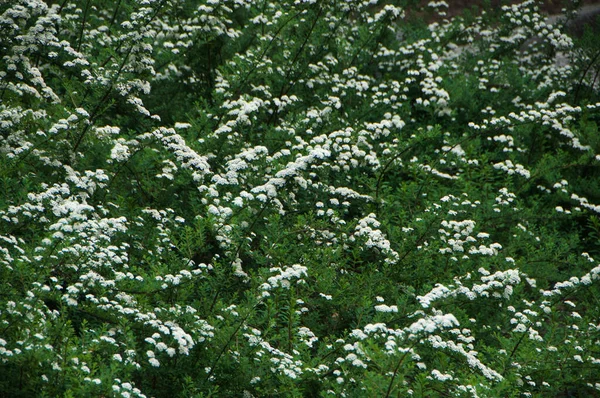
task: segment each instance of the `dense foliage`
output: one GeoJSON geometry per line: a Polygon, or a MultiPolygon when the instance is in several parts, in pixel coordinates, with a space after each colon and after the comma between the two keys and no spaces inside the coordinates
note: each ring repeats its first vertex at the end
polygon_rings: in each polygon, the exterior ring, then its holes
{"type": "Polygon", "coordinates": [[[0,396],[94,397],[321,396],[371,397],[406,396],[599,396],[600,385],[600,263],[600,159],[599,45],[589,29],[577,39],[567,34],[568,18],[551,27],[533,1],[445,19],[446,2],[432,2],[420,9],[416,1],[339,1],[165,0],[73,1],[14,0],[0,3],[0,396]]]}

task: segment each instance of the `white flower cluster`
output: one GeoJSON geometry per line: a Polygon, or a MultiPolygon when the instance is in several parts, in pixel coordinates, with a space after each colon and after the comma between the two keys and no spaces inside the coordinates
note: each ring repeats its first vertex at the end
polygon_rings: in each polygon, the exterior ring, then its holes
{"type": "Polygon", "coordinates": [[[307,276],[307,268],[299,264],[295,264],[286,268],[276,267],[270,268],[270,272],[279,274],[269,277],[266,283],[262,284],[263,295],[269,295],[268,291],[274,288],[280,287],[284,289],[289,289],[293,280],[296,280],[296,284],[306,283],[303,277],[307,276]]]}
{"type": "MultiPolygon", "coordinates": [[[[249,333],[242,334],[247,339],[250,346],[257,347],[255,358],[259,359],[263,358],[271,364],[270,370],[274,373],[283,375],[292,379],[296,379],[305,372],[304,365],[302,361],[293,359],[295,357],[276,348],[272,347],[270,343],[262,339],[260,330],[255,329],[251,329],[249,333]]],[[[293,354],[297,355],[298,353],[295,349],[293,354]]]]}
{"type": "Polygon", "coordinates": [[[525,167],[519,164],[515,164],[510,160],[508,159],[504,161],[494,164],[493,168],[505,171],[509,175],[517,174],[526,178],[530,178],[530,172],[524,168],[525,167]]]}
{"type": "MultiPolygon", "coordinates": [[[[429,308],[434,302],[448,298],[463,295],[472,300],[478,297],[510,298],[515,286],[521,283],[519,271],[514,269],[505,271],[498,271],[492,275],[486,270],[482,268],[478,271],[484,275],[479,279],[484,283],[478,284],[473,283],[471,287],[465,286],[459,278],[455,278],[456,286],[447,287],[441,284],[437,284],[432,290],[423,296],[418,296],[417,299],[424,308],[429,308]]],[[[470,279],[470,273],[465,279],[470,279]]]]}
{"type": "Polygon", "coordinates": [[[370,248],[376,248],[382,251],[387,257],[385,261],[388,263],[393,263],[399,258],[398,253],[391,249],[391,245],[384,234],[379,228],[381,224],[376,218],[375,214],[371,213],[360,220],[355,228],[355,233],[350,237],[350,241],[354,241],[358,237],[366,237],[365,247],[370,248]]]}
{"type": "Polygon", "coordinates": [[[125,144],[123,139],[118,139],[117,141],[111,150],[111,154],[110,157],[117,162],[123,162],[127,160],[131,155],[130,150],[129,152],[129,147],[125,144]]]}
{"type": "MultiPolygon", "coordinates": [[[[493,380],[502,380],[503,378],[501,374],[485,365],[477,358],[478,353],[473,348],[474,338],[470,336],[470,330],[459,328],[460,324],[454,315],[442,313],[434,310],[433,315],[414,314],[420,318],[404,329],[393,329],[382,323],[366,325],[363,329],[354,329],[350,337],[356,340],[353,344],[344,341],[340,341],[345,351],[351,351],[344,357],[340,357],[335,361],[338,366],[348,363],[355,367],[367,367],[371,359],[363,347],[363,341],[374,338],[384,340],[386,355],[400,355],[404,356],[410,354],[415,363],[421,359],[416,348],[415,341],[421,345],[426,344],[434,348],[452,351],[464,357],[470,367],[478,370],[487,378],[493,380]],[[441,336],[449,333],[454,339],[446,340],[441,336]]],[[[426,369],[428,365],[419,361],[416,366],[426,369]]],[[[440,377],[450,379],[440,373],[440,377]]],[[[432,374],[437,375],[437,372],[432,371],[432,374]]]]}

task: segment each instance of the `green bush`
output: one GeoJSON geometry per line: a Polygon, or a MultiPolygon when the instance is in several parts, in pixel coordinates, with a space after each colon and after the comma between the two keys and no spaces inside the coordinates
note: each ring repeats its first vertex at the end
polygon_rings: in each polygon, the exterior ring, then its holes
{"type": "Polygon", "coordinates": [[[122,0],[114,2],[17,0],[0,5],[0,396],[40,397],[377,396],[598,396],[600,388],[600,263],[600,150],[599,45],[591,29],[579,37],[568,36],[568,20],[549,26],[534,1],[447,18],[445,2],[379,1],[122,0]]]}

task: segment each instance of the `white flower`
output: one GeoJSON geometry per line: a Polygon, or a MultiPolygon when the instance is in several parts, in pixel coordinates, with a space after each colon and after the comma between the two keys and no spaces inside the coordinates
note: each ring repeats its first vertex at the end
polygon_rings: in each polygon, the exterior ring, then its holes
{"type": "Polygon", "coordinates": [[[374,307],[375,310],[379,312],[392,312],[397,313],[398,311],[398,310],[397,306],[394,305],[390,306],[383,304],[382,304],[374,307]]]}
{"type": "Polygon", "coordinates": [[[129,147],[125,145],[124,145],[120,142],[116,142],[112,149],[111,148],[111,153],[110,158],[118,162],[123,162],[127,160],[130,156],[129,147]]]}
{"type": "Polygon", "coordinates": [[[436,379],[440,381],[442,381],[453,380],[453,376],[449,374],[444,374],[439,371],[440,370],[435,369],[431,371],[432,376],[436,379]]]}

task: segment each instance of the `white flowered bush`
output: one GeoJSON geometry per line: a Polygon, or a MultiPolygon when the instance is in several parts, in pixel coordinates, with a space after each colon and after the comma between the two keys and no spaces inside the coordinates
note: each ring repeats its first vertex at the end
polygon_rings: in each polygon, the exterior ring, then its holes
{"type": "Polygon", "coordinates": [[[117,2],[18,0],[0,3],[0,374],[0,396],[109,396],[113,397],[194,396],[596,396],[600,387],[600,316],[598,303],[600,236],[599,47],[592,30],[574,36],[569,18],[551,24],[534,0],[459,13],[445,2],[377,1],[122,0],[117,2]]]}

